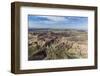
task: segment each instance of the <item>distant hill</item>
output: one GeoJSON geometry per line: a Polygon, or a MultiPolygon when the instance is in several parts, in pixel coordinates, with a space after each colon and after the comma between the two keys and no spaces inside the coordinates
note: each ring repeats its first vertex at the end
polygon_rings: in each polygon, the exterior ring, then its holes
{"type": "Polygon", "coordinates": [[[76,31],[79,32],[77,31],[82,32],[87,32],[87,30],[75,29],[61,29],[49,28],[29,28],[28,31],[30,32],[43,31],[76,31]]]}

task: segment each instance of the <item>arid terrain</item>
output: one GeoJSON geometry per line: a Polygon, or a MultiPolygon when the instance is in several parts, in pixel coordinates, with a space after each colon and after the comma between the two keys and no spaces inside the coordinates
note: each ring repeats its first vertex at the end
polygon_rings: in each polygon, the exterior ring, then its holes
{"type": "Polygon", "coordinates": [[[88,46],[87,39],[88,41],[87,35],[87,31],[83,30],[69,29],[29,29],[28,38],[28,60],[47,60],[62,59],[74,59],[87,58],[88,56],[88,46]]]}

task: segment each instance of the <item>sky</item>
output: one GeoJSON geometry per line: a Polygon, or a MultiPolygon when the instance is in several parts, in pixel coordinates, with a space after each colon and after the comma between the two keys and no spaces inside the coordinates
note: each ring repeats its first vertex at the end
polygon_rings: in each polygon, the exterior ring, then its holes
{"type": "Polygon", "coordinates": [[[35,15],[28,15],[28,24],[29,28],[54,28],[58,29],[56,28],[61,29],[70,29],[68,28],[73,29],[80,29],[87,30],[88,28],[88,17],[74,16],[49,16],[35,15]]]}

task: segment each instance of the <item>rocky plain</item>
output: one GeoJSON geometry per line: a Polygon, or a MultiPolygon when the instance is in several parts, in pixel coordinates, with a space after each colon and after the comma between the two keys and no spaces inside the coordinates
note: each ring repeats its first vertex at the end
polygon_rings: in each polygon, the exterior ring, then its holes
{"type": "Polygon", "coordinates": [[[88,58],[88,35],[87,31],[83,30],[69,29],[29,29],[28,36],[28,60],[48,60],[63,59],[77,59],[88,58]]]}

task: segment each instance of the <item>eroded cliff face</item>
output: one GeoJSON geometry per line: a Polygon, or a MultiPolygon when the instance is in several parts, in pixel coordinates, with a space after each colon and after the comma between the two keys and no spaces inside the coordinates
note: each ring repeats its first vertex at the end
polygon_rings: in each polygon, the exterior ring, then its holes
{"type": "Polygon", "coordinates": [[[88,50],[87,37],[87,33],[85,32],[78,32],[80,31],[76,32],[78,31],[74,32],[76,31],[72,32],[69,35],[69,32],[58,33],[53,32],[39,33],[29,32],[28,37],[28,56],[29,58],[27,59],[32,60],[47,60],[62,59],[72,59],[87,58],[88,56],[88,52],[87,54],[88,50]]]}

